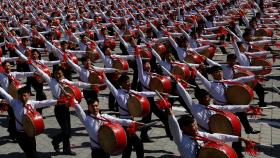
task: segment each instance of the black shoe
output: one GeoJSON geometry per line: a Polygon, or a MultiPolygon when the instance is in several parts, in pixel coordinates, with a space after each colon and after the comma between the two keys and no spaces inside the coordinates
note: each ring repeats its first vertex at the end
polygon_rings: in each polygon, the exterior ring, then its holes
{"type": "Polygon", "coordinates": [[[60,152],[59,148],[59,144],[57,142],[56,144],[54,140],[51,141],[53,142],[51,142],[56,153],[59,153],[60,152]]]}
{"type": "Polygon", "coordinates": [[[152,141],[149,137],[148,135],[144,136],[139,136],[141,137],[141,141],[144,142],[152,142],[152,141]]]}
{"type": "Polygon", "coordinates": [[[246,134],[257,134],[261,132],[256,130],[251,129],[250,131],[245,131],[246,134]]]}
{"type": "Polygon", "coordinates": [[[76,153],[70,150],[71,151],[63,151],[63,154],[66,155],[76,156],[76,153]]]}

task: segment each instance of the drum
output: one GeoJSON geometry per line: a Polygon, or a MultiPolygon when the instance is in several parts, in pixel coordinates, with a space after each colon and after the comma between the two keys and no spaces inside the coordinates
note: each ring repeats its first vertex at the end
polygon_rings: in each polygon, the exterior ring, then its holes
{"type": "Polygon", "coordinates": [[[182,64],[178,64],[174,63],[175,64],[172,64],[171,72],[173,75],[181,77],[183,80],[188,81],[189,77],[190,79],[191,73],[190,68],[186,65],[182,64]]]}
{"type": "Polygon", "coordinates": [[[88,78],[88,82],[92,84],[104,84],[105,82],[104,74],[100,72],[92,71],[91,70],[88,78]]]}
{"type": "Polygon", "coordinates": [[[155,75],[157,76],[152,76],[150,80],[149,86],[152,91],[155,91],[156,90],[160,92],[169,93],[171,89],[172,85],[170,80],[165,76],[155,75]]]}
{"type": "Polygon", "coordinates": [[[122,153],[127,144],[126,132],[120,124],[112,123],[104,123],[99,129],[98,133],[98,137],[101,148],[107,153],[108,153],[111,155],[118,155],[122,153]]]}
{"type": "Polygon", "coordinates": [[[216,47],[214,47],[210,46],[208,49],[204,50],[201,52],[199,52],[199,54],[204,56],[210,59],[212,59],[216,52],[216,47]]]}
{"type": "Polygon", "coordinates": [[[35,111],[27,111],[23,116],[22,122],[25,133],[30,137],[34,137],[44,132],[44,127],[45,129],[43,118],[40,114],[39,112],[35,111]]]}
{"type": "MultiPolygon", "coordinates": [[[[69,57],[71,61],[72,60],[75,64],[78,64],[78,59],[75,55],[71,53],[67,53],[68,59],[69,57]]],[[[61,66],[65,69],[70,69],[71,68],[67,63],[66,61],[62,61],[62,62],[61,66]]]]}
{"type": "Polygon", "coordinates": [[[226,144],[222,142],[214,142],[210,141],[210,142],[205,143],[203,147],[200,150],[198,154],[198,158],[238,158],[237,154],[236,153],[233,148],[226,144]]]}
{"type": "Polygon", "coordinates": [[[239,119],[237,116],[230,112],[222,111],[224,112],[218,112],[210,117],[208,124],[210,129],[211,133],[220,133],[232,135],[240,136],[241,132],[241,124],[239,119]]]}
{"type": "Polygon", "coordinates": [[[128,110],[131,115],[131,116],[136,117],[143,117],[147,115],[148,113],[149,115],[150,109],[150,104],[147,98],[142,96],[138,95],[131,94],[130,98],[128,100],[128,110]]]}
{"type": "MultiPolygon", "coordinates": [[[[253,58],[251,62],[251,66],[257,66],[270,67],[270,68],[272,67],[272,63],[267,60],[266,60],[262,58],[253,58]]],[[[271,73],[272,69],[267,69],[263,70],[255,71],[253,72],[257,75],[266,75],[270,73],[271,73]]]]}
{"type": "Polygon", "coordinates": [[[110,38],[111,39],[106,39],[104,42],[104,48],[107,48],[108,47],[112,50],[114,50],[116,46],[116,41],[114,39],[110,38]]]}
{"type": "Polygon", "coordinates": [[[273,36],[273,31],[270,29],[265,29],[261,28],[263,29],[257,29],[255,32],[255,36],[260,37],[266,36],[271,37],[273,36]]]}
{"type": "MultiPolygon", "coordinates": [[[[245,69],[238,68],[238,70],[237,68],[238,72],[234,74],[233,78],[235,79],[236,78],[248,76],[252,76],[255,74],[250,71],[245,69]]],[[[247,84],[252,88],[254,88],[256,86],[257,82],[256,80],[253,80],[246,83],[247,84]]]]}
{"type": "Polygon", "coordinates": [[[18,99],[18,91],[21,87],[21,85],[12,81],[12,83],[11,81],[8,87],[8,92],[14,99],[18,99]]]}
{"type": "Polygon", "coordinates": [[[167,50],[165,45],[161,43],[157,44],[154,46],[155,51],[162,57],[163,56],[164,56],[167,50]]]}
{"type": "MultiPolygon", "coordinates": [[[[79,88],[77,88],[77,87],[70,84],[64,84],[63,87],[65,91],[71,95],[73,95],[78,102],[80,103],[82,99],[82,94],[79,88]]],[[[63,91],[61,94],[62,95],[64,95],[63,91]]]]}
{"type": "Polygon", "coordinates": [[[100,55],[96,49],[93,49],[87,48],[87,51],[86,52],[89,59],[93,62],[99,59],[100,57],[100,55]]]}
{"type": "Polygon", "coordinates": [[[123,70],[128,70],[129,68],[128,62],[127,61],[120,58],[114,58],[113,56],[112,61],[112,67],[116,69],[123,70]]]}
{"type": "Polygon", "coordinates": [[[188,63],[199,64],[203,63],[205,59],[204,59],[202,55],[195,53],[190,53],[192,52],[188,53],[186,57],[185,56],[185,61],[188,63]]]}
{"type": "Polygon", "coordinates": [[[250,104],[253,99],[254,95],[253,90],[248,85],[244,84],[232,84],[234,85],[229,85],[226,89],[225,94],[227,101],[228,104],[233,105],[246,105],[250,104]]]}
{"type": "MultiPolygon", "coordinates": [[[[47,66],[43,65],[37,65],[39,68],[49,76],[51,76],[51,72],[47,66]]],[[[40,83],[44,83],[44,79],[40,76],[39,75],[35,75],[35,79],[40,83]]]]}

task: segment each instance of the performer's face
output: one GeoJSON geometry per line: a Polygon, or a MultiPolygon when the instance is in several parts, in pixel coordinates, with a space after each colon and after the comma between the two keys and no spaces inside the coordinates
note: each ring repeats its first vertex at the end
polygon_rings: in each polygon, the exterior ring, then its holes
{"type": "Polygon", "coordinates": [[[232,66],[231,67],[235,65],[236,64],[236,60],[234,59],[228,59],[227,61],[228,65],[232,66]]]}
{"type": "Polygon", "coordinates": [[[19,95],[19,99],[24,103],[22,104],[26,104],[29,99],[30,95],[29,93],[23,93],[19,95]]]}
{"type": "Polygon", "coordinates": [[[130,80],[128,80],[122,83],[121,84],[122,88],[126,90],[130,90],[131,86],[130,80]]]}
{"type": "Polygon", "coordinates": [[[205,95],[204,97],[199,100],[199,104],[200,103],[204,105],[209,105],[211,100],[211,97],[209,95],[205,95]]]}
{"type": "Polygon", "coordinates": [[[222,80],[223,78],[223,71],[221,70],[217,70],[219,71],[214,72],[212,75],[215,80],[222,80]]]}
{"type": "Polygon", "coordinates": [[[88,60],[84,61],[84,63],[83,63],[85,68],[90,68],[91,66],[91,60],[90,59],[86,59],[88,60]]]}
{"type": "Polygon", "coordinates": [[[60,70],[58,70],[55,75],[55,76],[58,81],[62,79],[63,79],[64,76],[62,71],[60,70]]]}
{"type": "Polygon", "coordinates": [[[95,115],[99,114],[99,103],[100,102],[96,101],[95,102],[88,105],[88,110],[90,113],[91,114],[95,115]]]}
{"type": "Polygon", "coordinates": [[[10,73],[11,71],[11,66],[9,62],[7,62],[3,67],[6,73],[10,73]]]}
{"type": "Polygon", "coordinates": [[[39,59],[39,55],[38,52],[34,52],[32,55],[32,57],[34,60],[38,60],[39,59]]]}
{"type": "Polygon", "coordinates": [[[198,131],[198,127],[196,121],[195,122],[189,125],[185,126],[184,126],[182,130],[184,131],[182,132],[188,135],[195,136],[196,135],[198,131]]]}
{"type": "Polygon", "coordinates": [[[144,70],[148,72],[152,71],[151,70],[151,66],[149,62],[146,62],[144,65],[144,70]]]}

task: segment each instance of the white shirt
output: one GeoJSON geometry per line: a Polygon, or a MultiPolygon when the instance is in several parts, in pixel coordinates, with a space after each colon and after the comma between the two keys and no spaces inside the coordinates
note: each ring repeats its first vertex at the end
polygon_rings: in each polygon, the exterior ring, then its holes
{"type": "MultiPolygon", "coordinates": [[[[185,103],[188,107],[189,108],[192,115],[195,119],[197,121],[198,125],[204,129],[209,130],[209,128],[208,123],[211,116],[212,116],[217,113],[216,112],[207,108],[207,106],[201,104],[197,104],[194,102],[189,94],[181,84],[182,83],[177,83],[176,87],[179,94],[183,99],[185,103]]],[[[224,106],[216,105],[209,105],[209,107],[212,107],[216,109],[233,112],[233,113],[238,112],[242,112],[247,110],[248,108],[249,110],[250,105],[222,105],[224,106]]]]}
{"type": "MultiPolygon", "coordinates": [[[[3,88],[0,88],[0,95],[2,95],[9,103],[13,109],[14,115],[15,113],[16,123],[16,130],[19,131],[23,131],[22,120],[23,116],[27,111],[27,110],[24,106],[22,102],[16,99],[12,99],[14,98],[8,94],[3,88]]],[[[41,108],[49,106],[56,105],[57,104],[57,100],[54,100],[50,99],[48,100],[40,101],[28,100],[26,105],[30,104],[33,109],[41,108]]]]}
{"type": "MultiPolygon", "coordinates": [[[[103,121],[96,119],[95,118],[85,114],[85,113],[82,108],[79,104],[76,104],[75,106],[75,110],[79,118],[84,125],[88,133],[90,138],[91,138],[90,142],[92,147],[100,148],[98,137],[98,131],[101,126],[103,123],[103,121]]],[[[103,119],[105,118],[113,122],[121,124],[123,126],[130,126],[130,124],[134,121],[129,120],[116,118],[106,114],[102,114],[101,116],[100,114],[96,116],[95,117],[103,119]],[[104,118],[102,118],[103,116],[104,118]]]]}
{"type": "MultiPolygon", "coordinates": [[[[6,73],[0,73],[0,84],[1,86],[4,90],[8,91],[8,89],[10,82],[9,84],[9,79],[6,73]]],[[[10,72],[9,75],[10,75],[16,78],[16,79],[20,79],[20,78],[33,76],[34,72],[10,72]]]]}
{"type": "MultiPolygon", "coordinates": [[[[197,158],[198,146],[198,144],[202,144],[202,142],[200,141],[193,140],[191,136],[186,135],[181,132],[179,125],[174,115],[169,115],[168,117],[169,127],[175,143],[177,146],[180,153],[183,158],[197,158]]],[[[201,135],[199,136],[204,137],[214,141],[218,141],[231,142],[235,142],[239,141],[239,137],[237,136],[228,135],[224,134],[220,134],[216,133],[212,134],[204,132],[200,132],[199,130],[198,135],[201,135]]]]}

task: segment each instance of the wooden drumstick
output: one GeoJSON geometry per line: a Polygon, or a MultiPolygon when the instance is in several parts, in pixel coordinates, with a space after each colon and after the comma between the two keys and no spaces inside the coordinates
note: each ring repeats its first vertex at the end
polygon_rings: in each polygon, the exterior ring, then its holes
{"type": "Polygon", "coordinates": [[[280,95],[280,89],[275,86],[273,86],[273,90],[276,92],[280,95]]]}

